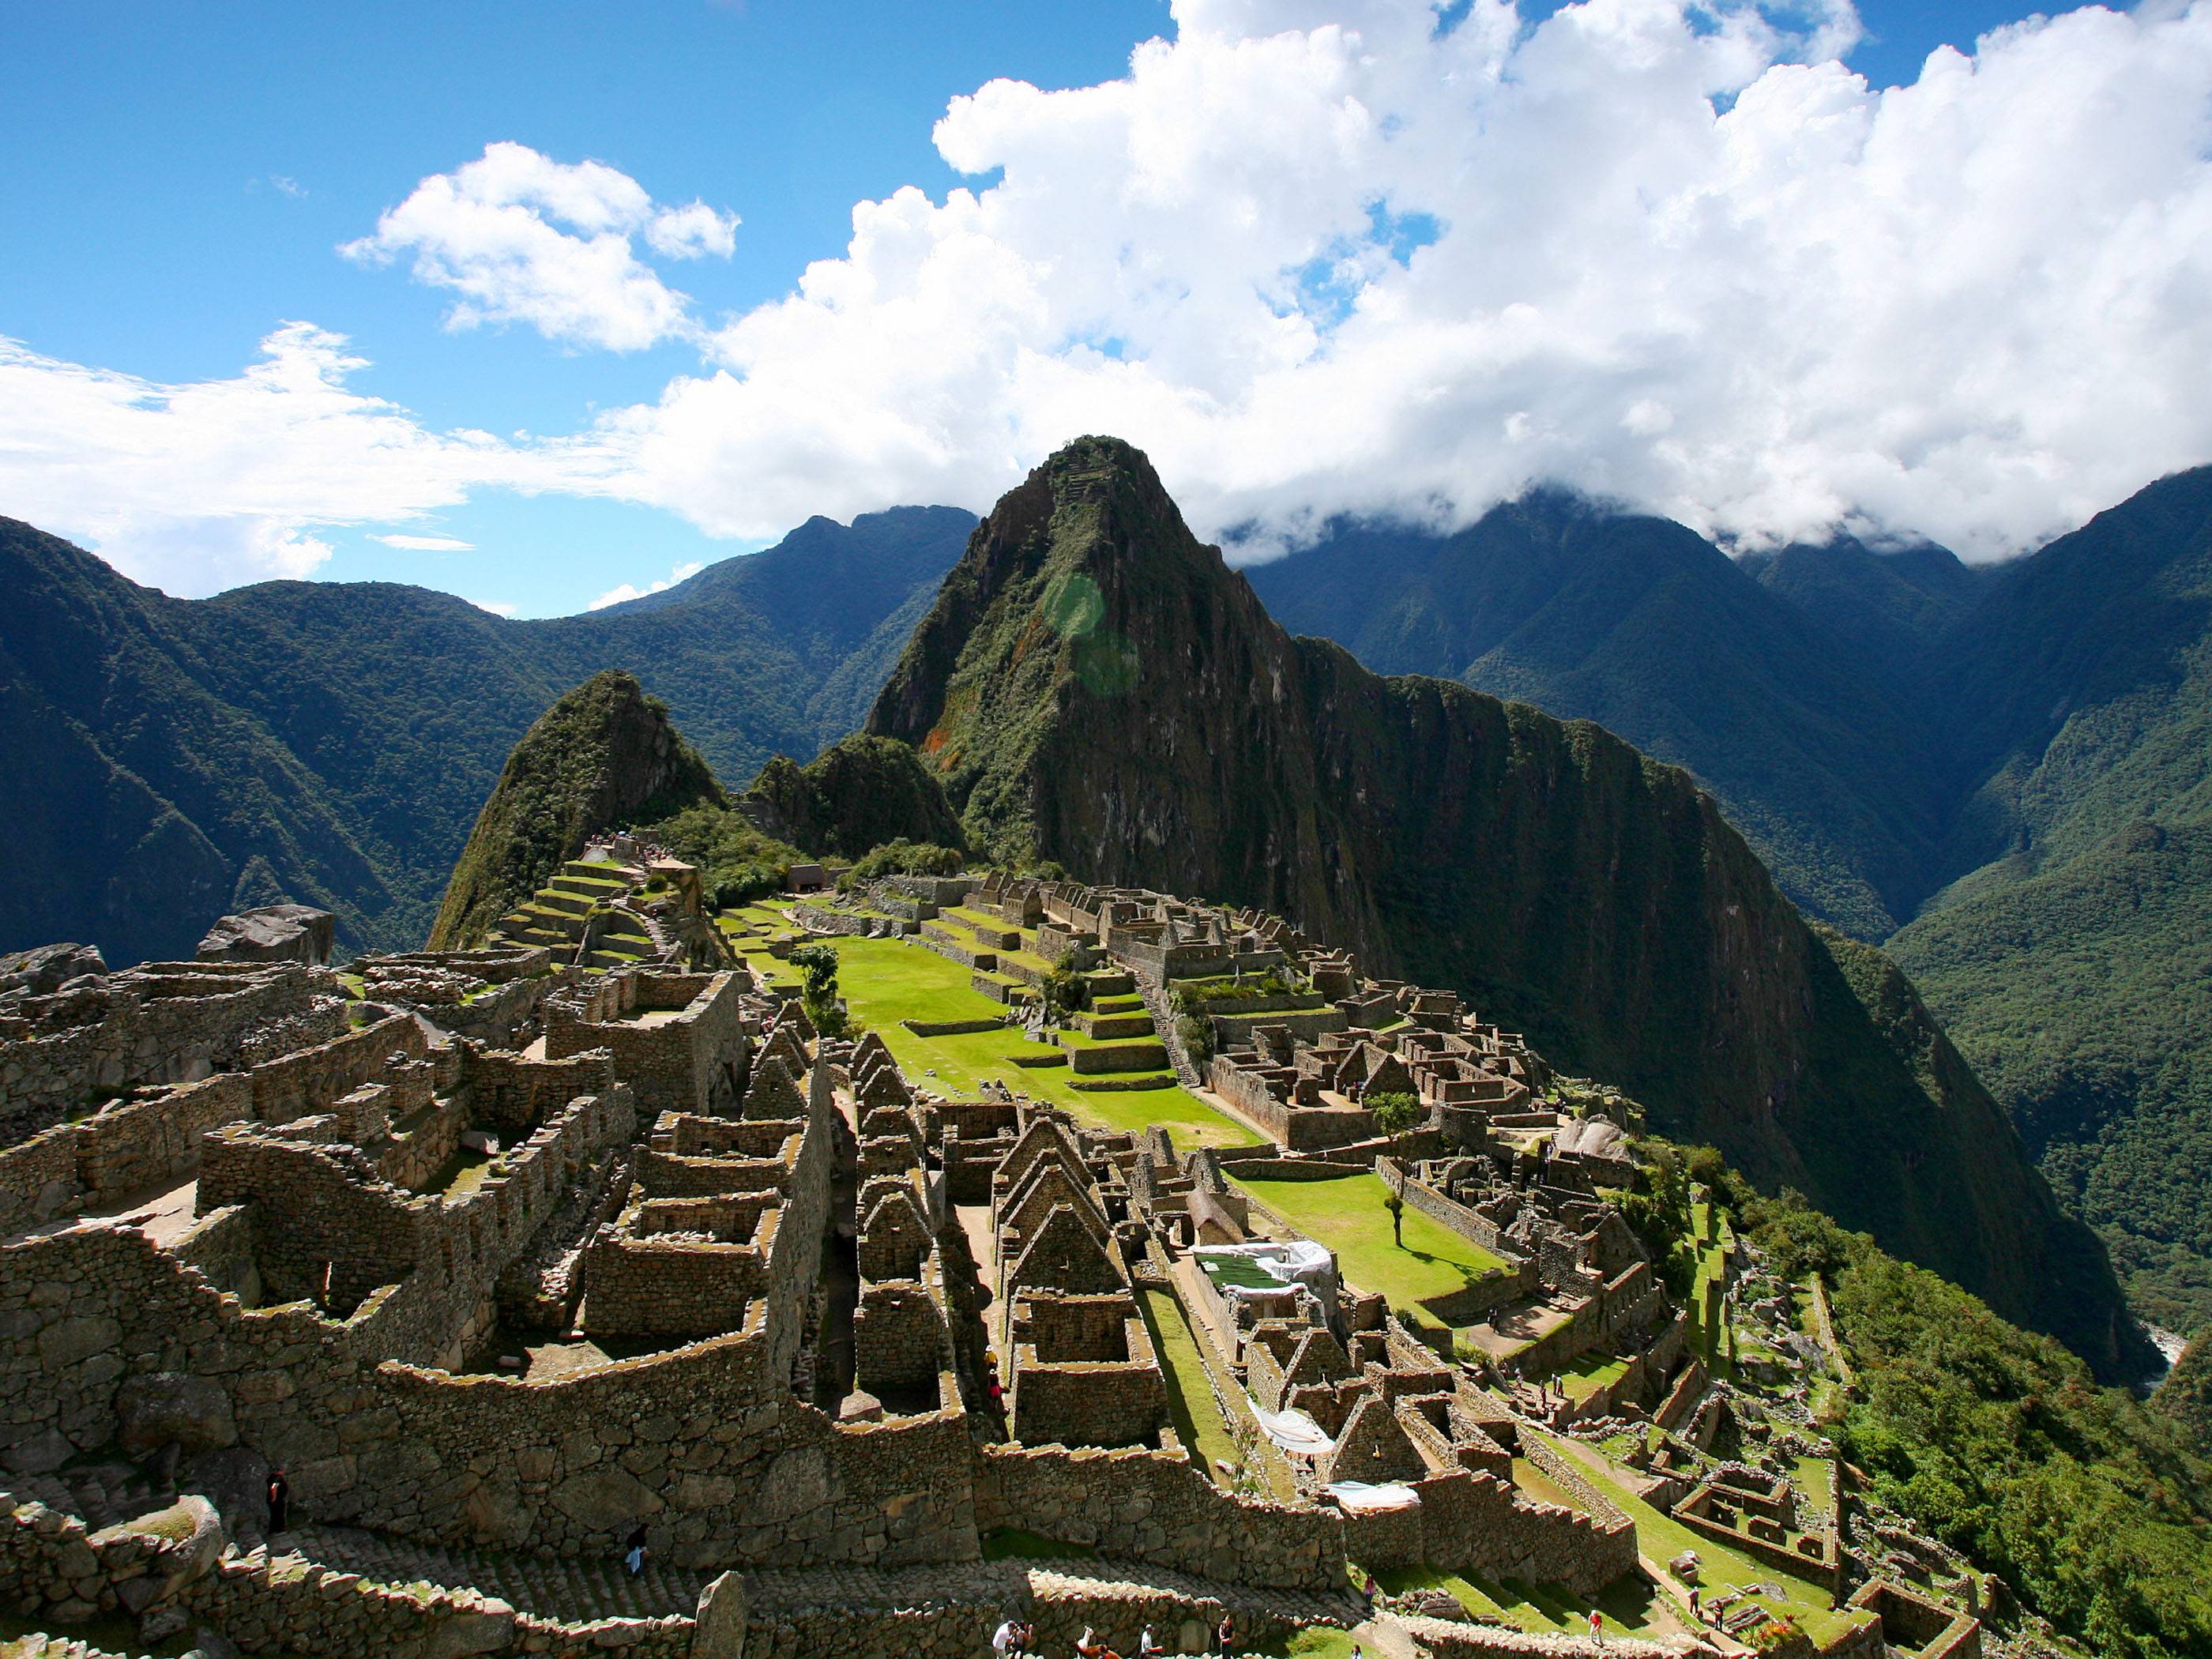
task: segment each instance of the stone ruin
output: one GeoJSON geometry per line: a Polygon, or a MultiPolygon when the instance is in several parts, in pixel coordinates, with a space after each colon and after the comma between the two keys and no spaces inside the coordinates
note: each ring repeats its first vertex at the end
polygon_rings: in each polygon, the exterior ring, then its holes
{"type": "MultiPolygon", "coordinates": [[[[659,961],[598,969],[548,941],[362,958],[339,973],[301,960],[150,963],[121,975],[68,951],[0,966],[0,1480],[15,1522],[0,1553],[0,1601],[54,1625],[128,1616],[148,1642],[189,1629],[247,1648],[311,1654],[968,1655],[1017,1610],[1056,1649],[1088,1625],[1126,1653],[1146,1623],[1188,1652],[1226,1610],[1256,1645],[1309,1623],[1359,1623],[1346,1566],[1436,1568],[1594,1593],[1638,1566],[1636,1526],[1537,1430],[1574,1425],[1527,1374],[1594,1348],[1635,1356],[1607,1410],[1668,1390],[1677,1422],[1711,1402],[1680,1354],[1681,1324],[1604,1194],[1624,1174],[1617,1126],[1545,1107],[1542,1061],[1446,994],[1380,983],[1270,917],[1074,884],[904,878],[877,902],[966,902],[1161,997],[1182,981],[1222,1039],[1213,1086],[1277,1137],[1257,1149],[1179,1151],[1167,1133],[1104,1134],[1002,1086],[950,1098],[906,1073],[881,1034],[829,1039],[748,968],[659,961]],[[1205,1252],[1291,1238],[1236,1177],[1299,1167],[1401,1175],[1408,1204],[1485,1244],[1504,1265],[1458,1311],[1502,1348],[1462,1359],[1327,1272],[1229,1291],[1200,1267],[1205,1252]],[[1185,1319],[1201,1356],[1180,1377],[1239,1413],[1301,1414],[1327,1449],[1291,1457],[1280,1491],[1240,1490],[1188,1440],[1160,1333],[1185,1319]],[[1375,1139],[1362,1099],[1385,1088],[1415,1094],[1427,1121],[1395,1148],[1375,1139]],[[635,1580],[607,1568],[641,1529],[652,1565],[635,1580]],[[992,1544],[1031,1537],[1083,1559],[1024,1560],[992,1544]],[[280,1468],[291,1496],[281,1528],[264,1494],[280,1468]],[[1523,1491],[1517,1458],[1570,1504],[1523,1491]]],[[[1577,1647],[1410,1609],[1401,1626],[1430,1652],[1549,1653],[1577,1647]]]]}

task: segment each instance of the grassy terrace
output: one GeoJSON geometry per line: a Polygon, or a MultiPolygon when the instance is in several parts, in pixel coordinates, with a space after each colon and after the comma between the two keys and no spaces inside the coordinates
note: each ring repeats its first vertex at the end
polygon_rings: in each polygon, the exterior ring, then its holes
{"type": "Polygon", "coordinates": [[[1468,1289],[1505,1268],[1500,1258],[1409,1206],[1403,1212],[1403,1248],[1394,1242],[1385,1185],[1378,1176],[1364,1173],[1318,1182],[1255,1179],[1238,1182],[1251,1195],[1291,1224],[1336,1253],[1342,1277],[1360,1290],[1380,1292],[1409,1321],[1435,1331],[1471,1323],[1454,1304],[1468,1289]]]}
{"type": "Polygon", "coordinates": [[[1181,1303],[1170,1289],[1142,1285],[1138,1291],[1140,1306],[1165,1378],[1171,1423],[1186,1447],[1199,1454],[1209,1478],[1219,1482],[1218,1462],[1237,1461],[1237,1449],[1219,1408],[1181,1303]]]}
{"type": "MultiPolygon", "coordinates": [[[[1784,1594],[1778,1598],[1761,1593],[1756,1598],[1775,1613],[1791,1617],[1816,1646],[1826,1649],[1855,1625],[1873,1615],[1832,1608],[1830,1594],[1823,1585],[1785,1571],[1685,1528],[1628,1490],[1616,1474],[1601,1473],[1577,1459],[1577,1465],[1595,1486],[1636,1522],[1641,1553],[1657,1561],[1669,1560],[1683,1550],[1695,1550],[1702,1565],[1702,1586],[1707,1601],[1723,1591],[1755,1584],[1779,1588],[1784,1594]]],[[[1571,1449],[1561,1455],[1575,1458],[1571,1449]]]]}
{"type": "Polygon", "coordinates": [[[1553,1379],[1570,1399],[1580,1402],[1626,1375],[1629,1360],[1600,1353],[1582,1355],[1555,1372],[1553,1379]]]}
{"type": "Polygon", "coordinates": [[[882,1036],[908,1077],[923,1085],[933,1080],[943,1093],[974,1092],[984,1078],[996,1078],[1018,1091],[1068,1108],[1082,1121],[1104,1129],[1139,1133],[1157,1123],[1166,1127],[1180,1146],[1240,1146],[1257,1144],[1258,1137],[1177,1085],[1126,1093],[1084,1092],[1072,1089],[1068,1067],[1024,1068],[1008,1057],[1033,1048],[1012,1029],[929,1038],[915,1036],[898,1022],[908,1018],[926,1023],[969,1020],[1003,1015],[1006,1009],[971,988],[971,971],[920,945],[896,939],[835,940],[840,957],[839,987],[854,1018],[882,1036]]]}
{"type": "Polygon", "coordinates": [[[1651,1638],[1676,1632],[1682,1627],[1648,1581],[1633,1576],[1613,1584],[1595,1598],[1580,1597],[1557,1585],[1531,1585],[1516,1579],[1493,1581],[1480,1576],[1450,1573],[1430,1566],[1384,1571],[1374,1575],[1381,1589],[1395,1595],[1416,1589],[1440,1589],[1453,1595],[1474,1617],[1499,1620],[1521,1631],[1539,1634],[1588,1635],[1588,1614],[1594,1606],[1601,1612],[1607,1633],[1651,1638]]]}

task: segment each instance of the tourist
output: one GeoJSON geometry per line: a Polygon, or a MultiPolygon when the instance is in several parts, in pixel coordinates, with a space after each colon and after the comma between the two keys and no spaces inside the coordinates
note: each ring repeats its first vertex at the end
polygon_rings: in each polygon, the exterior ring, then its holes
{"type": "Polygon", "coordinates": [[[1689,1607],[1693,1620],[1700,1625],[1705,1623],[1702,1611],[1700,1592],[1698,1587],[1692,1586],[1689,1589],[1688,1596],[1689,1607]]]}
{"type": "Polygon", "coordinates": [[[1080,1659],[1108,1659],[1109,1651],[1104,1644],[1098,1640],[1092,1627],[1086,1626],[1076,1645],[1076,1651],[1080,1659]]]}
{"type": "Polygon", "coordinates": [[[1023,1626],[1009,1617],[998,1628],[992,1638],[992,1648],[998,1659],[1007,1659],[1024,1651],[1023,1626]]]}
{"type": "Polygon", "coordinates": [[[1216,1630],[1218,1653],[1226,1659],[1234,1653],[1235,1630],[1233,1614],[1225,1611],[1216,1630]]]}
{"type": "Polygon", "coordinates": [[[631,1533],[627,1542],[624,1559],[627,1571],[630,1577],[639,1577],[643,1571],[647,1553],[647,1536],[646,1526],[641,1524],[631,1533]]]}
{"type": "Polygon", "coordinates": [[[1139,1659],[1160,1659],[1165,1651],[1156,1640],[1152,1629],[1148,1624],[1143,1630],[1138,1651],[1139,1659]]]}
{"type": "Polygon", "coordinates": [[[289,1514],[289,1484],[283,1468],[272,1470],[267,1486],[267,1498],[269,1515],[268,1530],[272,1534],[287,1530],[289,1514]]]}
{"type": "Polygon", "coordinates": [[[1604,1644],[1602,1613],[1596,1608],[1593,1607],[1589,1613],[1589,1628],[1591,1640],[1600,1645],[1604,1644]]]}

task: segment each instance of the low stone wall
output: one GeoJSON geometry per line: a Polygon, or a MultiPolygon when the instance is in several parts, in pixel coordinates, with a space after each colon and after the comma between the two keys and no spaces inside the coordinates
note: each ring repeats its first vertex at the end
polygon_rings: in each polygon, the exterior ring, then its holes
{"type": "Polygon", "coordinates": [[[1334,1512],[1253,1502],[1221,1491],[1181,1455],[1141,1449],[1090,1450],[988,1445],[978,1450],[975,1516],[982,1529],[1007,1525],[1097,1551],[1216,1579],[1289,1589],[1335,1590],[1346,1584],[1343,1521],[1334,1512]]]}
{"type": "Polygon", "coordinates": [[[1611,1636],[1598,1643],[1582,1637],[1532,1633],[1496,1626],[1468,1624],[1421,1617],[1406,1617],[1400,1621],[1433,1659],[1699,1659],[1718,1654],[1714,1647],[1686,1636],[1659,1643],[1611,1636]]]}

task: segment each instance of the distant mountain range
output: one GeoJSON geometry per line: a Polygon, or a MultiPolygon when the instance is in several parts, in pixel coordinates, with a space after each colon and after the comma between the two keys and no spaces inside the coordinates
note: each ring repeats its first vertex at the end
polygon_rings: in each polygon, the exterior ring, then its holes
{"type": "Polygon", "coordinates": [[[19,782],[9,803],[15,857],[27,875],[0,892],[0,951],[63,938],[98,943],[115,963],[190,954],[209,921],[235,906],[287,896],[334,910],[342,947],[419,947],[471,824],[519,737],[556,698],[604,667],[636,669],[720,775],[747,780],[778,752],[805,757],[855,727],[976,520],[958,510],[932,507],[865,515],[847,527],[817,517],[763,554],[722,562],[665,592],[581,617],[507,622],[454,597],[397,585],[273,582],[187,602],[131,583],[90,554],[13,520],[0,525],[0,772],[19,782]]]}
{"type": "Polygon", "coordinates": [[[1439,673],[1564,716],[1589,718],[1698,775],[1801,906],[1865,939],[1887,941],[2066,1194],[2112,1243],[2139,1306],[2185,1330],[2212,1320],[2212,1194],[2189,1149],[2212,1151],[2212,468],[2167,478],[2025,559],[1978,572],[1938,548],[1877,553],[1853,541],[1733,560],[1680,526],[1539,493],[1449,537],[1385,526],[1346,526],[1314,547],[1248,574],[1286,627],[1336,639],[1382,672],[1439,673]]]}

